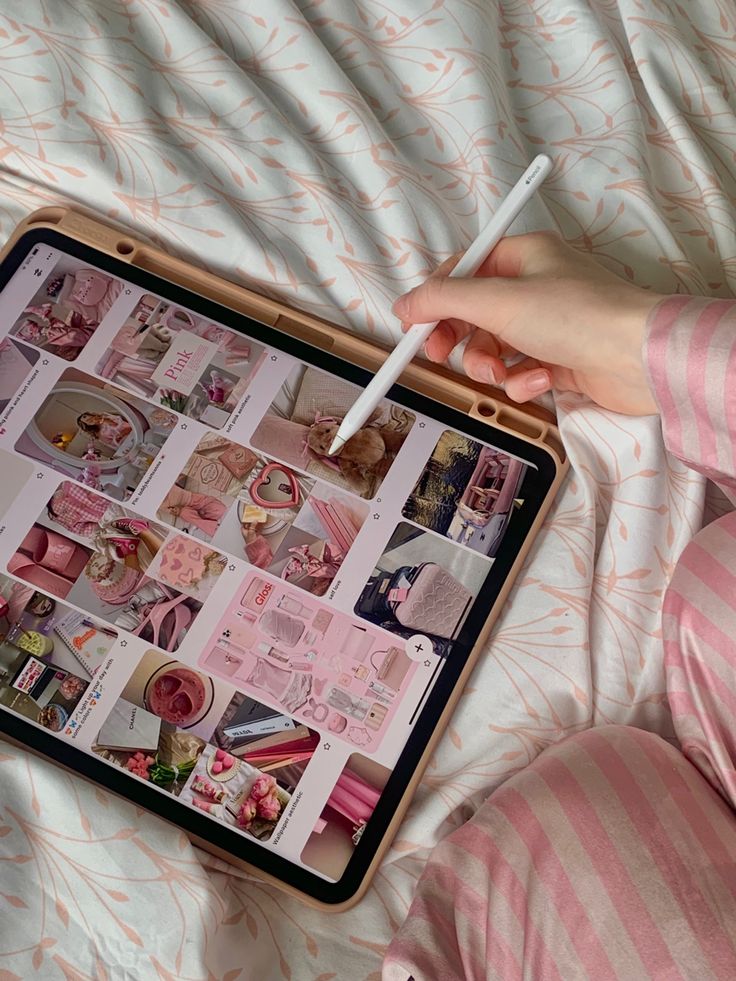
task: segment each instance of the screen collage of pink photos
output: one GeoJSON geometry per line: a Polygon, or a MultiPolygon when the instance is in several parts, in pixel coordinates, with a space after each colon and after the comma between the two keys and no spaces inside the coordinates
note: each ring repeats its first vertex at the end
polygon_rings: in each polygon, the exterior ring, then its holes
{"type": "Polygon", "coordinates": [[[328,880],[340,879],[508,532],[524,503],[523,481],[530,464],[387,401],[336,459],[326,454],[337,427],[359,392],[356,386],[50,247],[35,245],[0,295],[0,465],[8,476],[0,492],[0,708],[36,724],[328,880]]]}

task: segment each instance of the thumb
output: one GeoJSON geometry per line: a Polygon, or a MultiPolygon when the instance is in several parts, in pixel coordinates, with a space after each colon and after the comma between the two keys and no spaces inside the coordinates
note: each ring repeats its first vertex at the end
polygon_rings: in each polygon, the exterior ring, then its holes
{"type": "Polygon", "coordinates": [[[454,319],[465,321],[486,330],[497,331],[497,327],[511,318],[518,301],[519,289],[517,281],[498,277],[460,278],[441,276],[431,276],[423,283],[397,299],[391,309],[402,322],[412,324],[454,319]]]}

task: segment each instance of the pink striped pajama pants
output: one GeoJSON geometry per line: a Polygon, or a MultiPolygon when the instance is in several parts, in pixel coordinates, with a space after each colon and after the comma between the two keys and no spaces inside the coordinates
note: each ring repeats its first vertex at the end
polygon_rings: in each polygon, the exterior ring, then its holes
{"type": "Polygon", "coordinates": [[[545,979],[720,979],[736,979],[736,684],[736,514],[729,514],[703,529],[684,551],[664,601],[663,628],[668,695],[682,753],[651,733],[627,727],[608,726],[584,731],[543,752],[534,763],[505,782],[465,825],[435,848],[405,922],[389,949],[383,968],[383,981],[433,981],[545,979]]]}

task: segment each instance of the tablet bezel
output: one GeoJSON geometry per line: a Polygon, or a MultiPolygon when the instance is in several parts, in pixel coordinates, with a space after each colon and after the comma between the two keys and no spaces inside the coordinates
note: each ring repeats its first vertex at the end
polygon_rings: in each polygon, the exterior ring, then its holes
{"type": "MultiPolygon", "coordinates": [[[[24,745],[180,827],[184,831],[318,903],[328,906],[348,904],[359,892],[397,813],[404,809],[417,769],[424,759],[426,748],[465,668],[479,646],[489,616],[521,550],[534,531],[538,514],[546,505],[558,474],[558,464],[550,451],[537,440],[516,436],[398,384],[387,393],[387,398],[467,436],[492,445],[532,463],[522,485],[525,503],[515,519],[463,626],[451,656],[440,673],[342,877],[334,882],[286,859],[151,786],[90,753],[81,750],[6,709],[0,712],[0,731],[24,745]]],[[[322,370],[361,386],[371,378],[370,371],[171,281],[78,240],[52,227],[35,227],[23,232],[0,263],[0,291],[4,288],[35,244],[45,244],[194,312],[322,370]]]]}

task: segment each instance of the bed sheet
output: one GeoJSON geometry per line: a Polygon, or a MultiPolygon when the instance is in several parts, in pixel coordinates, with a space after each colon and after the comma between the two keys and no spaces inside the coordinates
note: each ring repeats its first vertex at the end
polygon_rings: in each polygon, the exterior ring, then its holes
{"type": "MultiPolygon", "coordinates": [[[[30,209],[55,201],[83,205],[229,277],[383,340],[397,337],[389,309],[392,299],[473,236],[533,153],[544,147],[554,158],[554,172],[515,230],[551,228],[622,276],[659,290],[730,295],[736,281],[734,224],[736,128],[736,12],[730,0],[681,5],[661,0],[401,0],[179,0],[4,0],[0,14],[0,232],[4,237],[30,209]]],[[[704,481],[665,454],[657,420],[619,418],[567,395],[556,404],[573,469],[370,893],[357,908],[335,918],[323,915],[207,859],[158,821],[4,744],[0,758],[0,978],[377,979],[385,946],[404,915],[432,844],[468,818],[490,791],[548,745],[587,726],[619,721],[670,734],[657,617],[663,590],[680,550],[707,517],[704,481]]]]}

